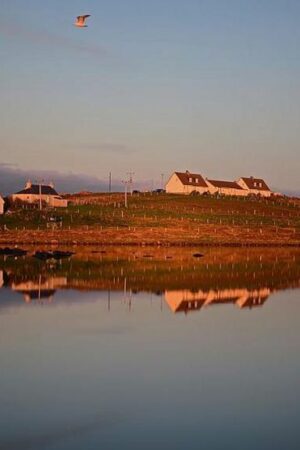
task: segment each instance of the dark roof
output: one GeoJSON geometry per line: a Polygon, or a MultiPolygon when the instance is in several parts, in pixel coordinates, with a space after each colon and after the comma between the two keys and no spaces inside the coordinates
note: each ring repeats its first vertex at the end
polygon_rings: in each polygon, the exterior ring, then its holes
{"type": "Polygon", "coordinates": [[[270,191],[270,189],[263,179],[259,179],[252,177],[242,177],[241,179],[245,182],[249,190],[250,189],[261,190],[265,190],[270,191]]]}
{"type": "Polygon", "coordinates": [[[187,171],[183,173],[179,172],[175,172],[175,173],[183,184],[186,185],[197,186],[204,187],[208,187],[203,177],[199,174],[193,174],[187,171]],[[198,182],[196,182],[196,179],[198,179],[198,182]]]}
{"type": "Polygon", "coordinates": [[[218,188],[226,188],[242,190],[244,189],[235,182],[230,181],[214,180],[209,180],[211,179],[207,180],[214,186],[218,188]]]}
{"type": "Polygon", "coordinates": [[[200,310],[203,305],[205,302],[206,301],[202,299],[198,300],[195,298],[196,299],[186,300],[182,300],[182,301],[177,307],[175,311],[175,313],[180,312],[184,312],[186,313],[190,311],[195,311],[200,310]],[[196,305],[197,302],[197,307],[196,305]]]}
{"type": "Polygon", "coordinates": [[[43,289],[39,290],[37,289],[32,289],[30,290],[23,290],[18,292],[20,292],[27,296],[32,300],[44,298],[49,298],[53,296],[56,292],[56,290],[54,289],[43,289]]]}
{"type": "MultiPolygon", "coordinates": [[[[31,185],[31,186],[22,190],[16,193],[19,194],[31,194],[40,195],[40,185],[34,184],[31,185]]],[[[41,185],[41,194],[44,195],[50,195],[57,196],[58,194],[53,187],[52,187],[48,185],[41,185]]]]}

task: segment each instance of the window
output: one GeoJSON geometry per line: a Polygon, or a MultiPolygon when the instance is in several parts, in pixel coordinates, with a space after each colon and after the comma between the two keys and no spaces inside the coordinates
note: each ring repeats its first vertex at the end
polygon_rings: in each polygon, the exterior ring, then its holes
{"type": "Polygon", "coordinates": [[[193,180],[190,176],[189,181],[191,184],[193,180]]]}
{"type": "Polygon", "coordinates": [[[196,181],[197,184],[199,181],[197,177],[195,181],[196,181]]]}
{"type": "Polygon", "coordinates": [[[254,186],[255,188],[257,184],[254,180],[254,186]]]}
{"type": "Polygon", "coordinates": [[[262,183],[260,181],[259,186],[261,189],[262,187],[262,183]]]}

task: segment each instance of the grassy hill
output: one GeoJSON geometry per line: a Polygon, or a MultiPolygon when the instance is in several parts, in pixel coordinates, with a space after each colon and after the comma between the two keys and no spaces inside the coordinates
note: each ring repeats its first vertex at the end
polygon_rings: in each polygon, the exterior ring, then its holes
{"type": "Polygon", "coordinates": [[[188,196],[144,193],[128,196],[128,208],[124,208],[124,194],[92,194],[86,193],[68,196],[70,204],[67,209],[39,211],[19,208],[11,211],[0,218],[0,244],[9,243],[48,243],[71,244],[109,244],[124,245],[129,244],[164,245],[300,245],[300,203],[298,199],[276,198],[264,199],[252,198],[197,196],[188,196]],[[61,224],[50,222],[52,217],[62,217],[61,224]]]}

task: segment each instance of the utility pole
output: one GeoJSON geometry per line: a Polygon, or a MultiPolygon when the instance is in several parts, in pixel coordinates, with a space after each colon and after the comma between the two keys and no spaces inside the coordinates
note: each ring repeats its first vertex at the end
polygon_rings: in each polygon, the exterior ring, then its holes
{"type": "Polygon", "coordinates": [[[39,209],[41,212],[42,208],[42,186],[40,181],[39,183],[39,209]]]}
{"type": "Polygon", "coordinates": [[[161,189],[164,189],[164,173],[161,173],[161,189]]]}
{"type": "Polygon", "coordinates": [[[122,180],[122,182],[124,185],[124,205],[126,209],[128,206],[127,194],[128,192],[128,185],[130,184],[130,180],[122,180]]]}
{"type": "Polygon", "coordinates": [[[132,196],[133,190],[133,176],[136,174],[133,172],[128,172],[127,175],[129,176],[129,180],[130,192],[132,196]]]}
{"type": "Polygon", "coordinates": [[[110,171],[109,173],[109,193],[111,193],[112,181],[112,175],[110,171]]]}

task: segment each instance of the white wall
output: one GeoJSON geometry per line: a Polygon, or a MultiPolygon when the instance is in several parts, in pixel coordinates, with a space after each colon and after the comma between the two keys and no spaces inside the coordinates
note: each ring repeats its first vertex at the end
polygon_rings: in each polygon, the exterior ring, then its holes
{"type": "Polygon", "coordinates": [[[3,214],[4,212],[4,199],[3,201],[2,197],[0,197],[0,214],[3,214]]]}

